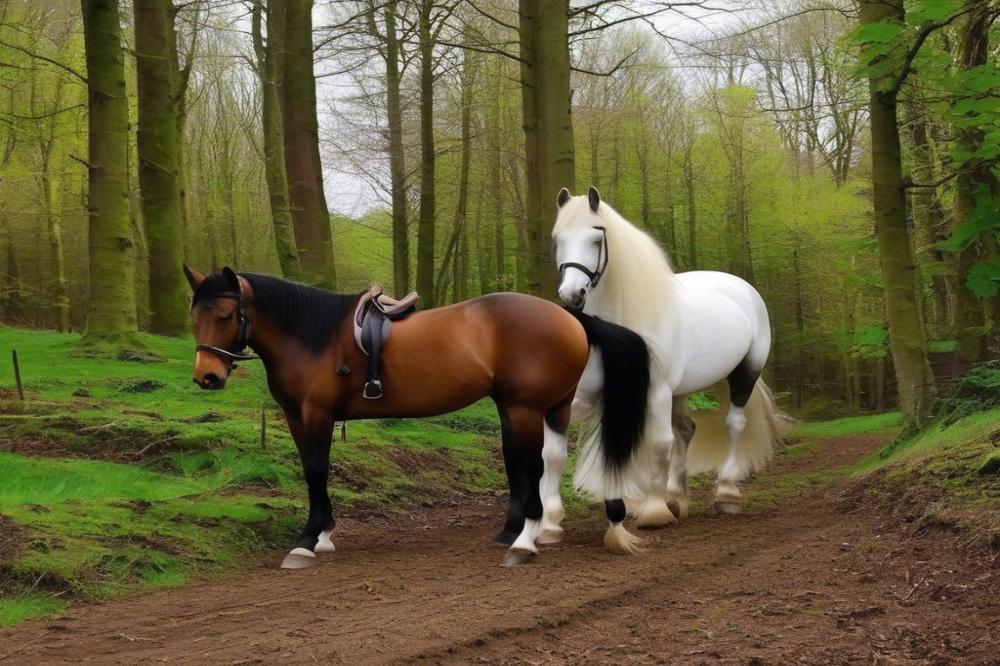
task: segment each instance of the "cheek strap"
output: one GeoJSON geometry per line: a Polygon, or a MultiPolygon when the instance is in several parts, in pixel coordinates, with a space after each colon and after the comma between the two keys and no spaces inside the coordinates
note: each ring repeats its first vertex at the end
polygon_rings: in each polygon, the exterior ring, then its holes
{"type": "Polygon", "coordinates": [[[570,268],[574,268],[584,273],[589,278],[589,285],[592,289],[597,286],[606,269],[608,264],[607,237],[607,231],[605,226],[596,226],[592,228],[601,230],[603,235],[598,254],[597,266],[593,269],[577,262],[565,262],[559,265],[558,269],[561,276],[564,275],[566,269],[570,268]]]}

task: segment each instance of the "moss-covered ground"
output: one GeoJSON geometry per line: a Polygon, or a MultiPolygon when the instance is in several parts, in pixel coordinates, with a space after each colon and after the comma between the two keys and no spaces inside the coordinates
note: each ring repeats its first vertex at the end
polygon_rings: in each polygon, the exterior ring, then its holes
{"type": "MultiPolygon", "coordinates": [[[[242,565],[248,554],[290,544],[305,520],[305,495],[297,453],[280,414],[266,390],[261,366],[244,363],[222,392],[203,392],[192,383],[193,341],[141,335],[142,352],[80,346],[79,335],[0,328],[0,626],[54,613],[75,600],[104,598],[142,587],[170,586],[242,565]],[[15,388],[11,353],[16,348],[27,399],[21,402],[15,388]],[[262,413],[267,424],[265,440],[261,439],[262,413]]],[[[503,487],[504,479],[498,456],[498,420],[491,402],[480,402],[460,412],[435,419],[352,422],[334,442],[331,491],[337,507],[381,509],[440,495],[489,491],[503,487]]]]}

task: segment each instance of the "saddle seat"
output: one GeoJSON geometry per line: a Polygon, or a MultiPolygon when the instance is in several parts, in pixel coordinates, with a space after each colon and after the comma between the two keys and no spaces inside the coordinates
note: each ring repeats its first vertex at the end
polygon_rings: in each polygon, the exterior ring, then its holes
{"type": "Polygon", "coordinates": [[[392,298],[384,293],[384,287],[378,283],[372,283],[366,292],[362,294],[355,312],[354,321],[354,335],[357,346],[368,358],[367,380],[363,390],[363,397],[367,399],[379,399],[384,395],[379,370],[381,351],[389,339],[392,322],[403,319],[415,310],[419,295],[414,291],[399,299],[392,298]]]}

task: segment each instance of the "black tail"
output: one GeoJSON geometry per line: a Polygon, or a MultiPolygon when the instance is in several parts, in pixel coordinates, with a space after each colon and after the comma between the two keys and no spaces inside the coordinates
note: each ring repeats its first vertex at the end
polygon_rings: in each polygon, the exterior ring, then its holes
{"type": "Polygon", "coordinates": [[[571,309],[567,309],[583,326],[590,344],[600,350],[602,356],[604,380],[602,395],[602,419],[601,423],[602,447],[606,470],[616,473],[621,471],[627,466],[640,444],[644,433],[650,380],[650,360],[648,348],[643,338],[632,330],[571,309]]]}

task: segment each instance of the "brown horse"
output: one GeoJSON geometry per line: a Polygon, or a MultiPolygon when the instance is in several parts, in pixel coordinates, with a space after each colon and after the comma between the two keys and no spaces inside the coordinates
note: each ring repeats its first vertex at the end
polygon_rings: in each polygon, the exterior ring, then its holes
{"type": "MultiPolygon", "coordinates": [[[[511,495],[506,523],[495,542],[510,546],[505,564],[524,562],[536,553],[542,514],[539,484],[543,472],[542,443],[556,437],[563,453],[573,398],[588,362],[590,344],[601,351],[604,372],[602,429],[609,474],[621,473],[641,439],[645,416],[649,360],[646,345],[635,333],[530,296],[508,293],[485,296],[451,306],[417,312],[394,324],[393,333],[382,353],[384,397],[374,401],[362,397],[366,357],[354,342],[353,316],[361,295],[342,295],[264,275],[236,273],[231,269],[208,275],[184,267],[193,292],[192,317],[197,346],[194,381],[202,389],[222,389],[236,360],[246,359],[244,349],[251,346],[265,366],[269,389],[283,411],[301,457],[309,498],[309,516],[299,541],[282,565],[293,569],[314,564],[316,552],[333,551],[330,534],[335,522],[327,489],[333,421],[385,417],[424,417],[457,410],[489,395],[494,401],[500,414],[504,458],[511,495]]],[[[621,529],[625,505],[619,500],[605,503],[613,528],[621,529]]]]}

